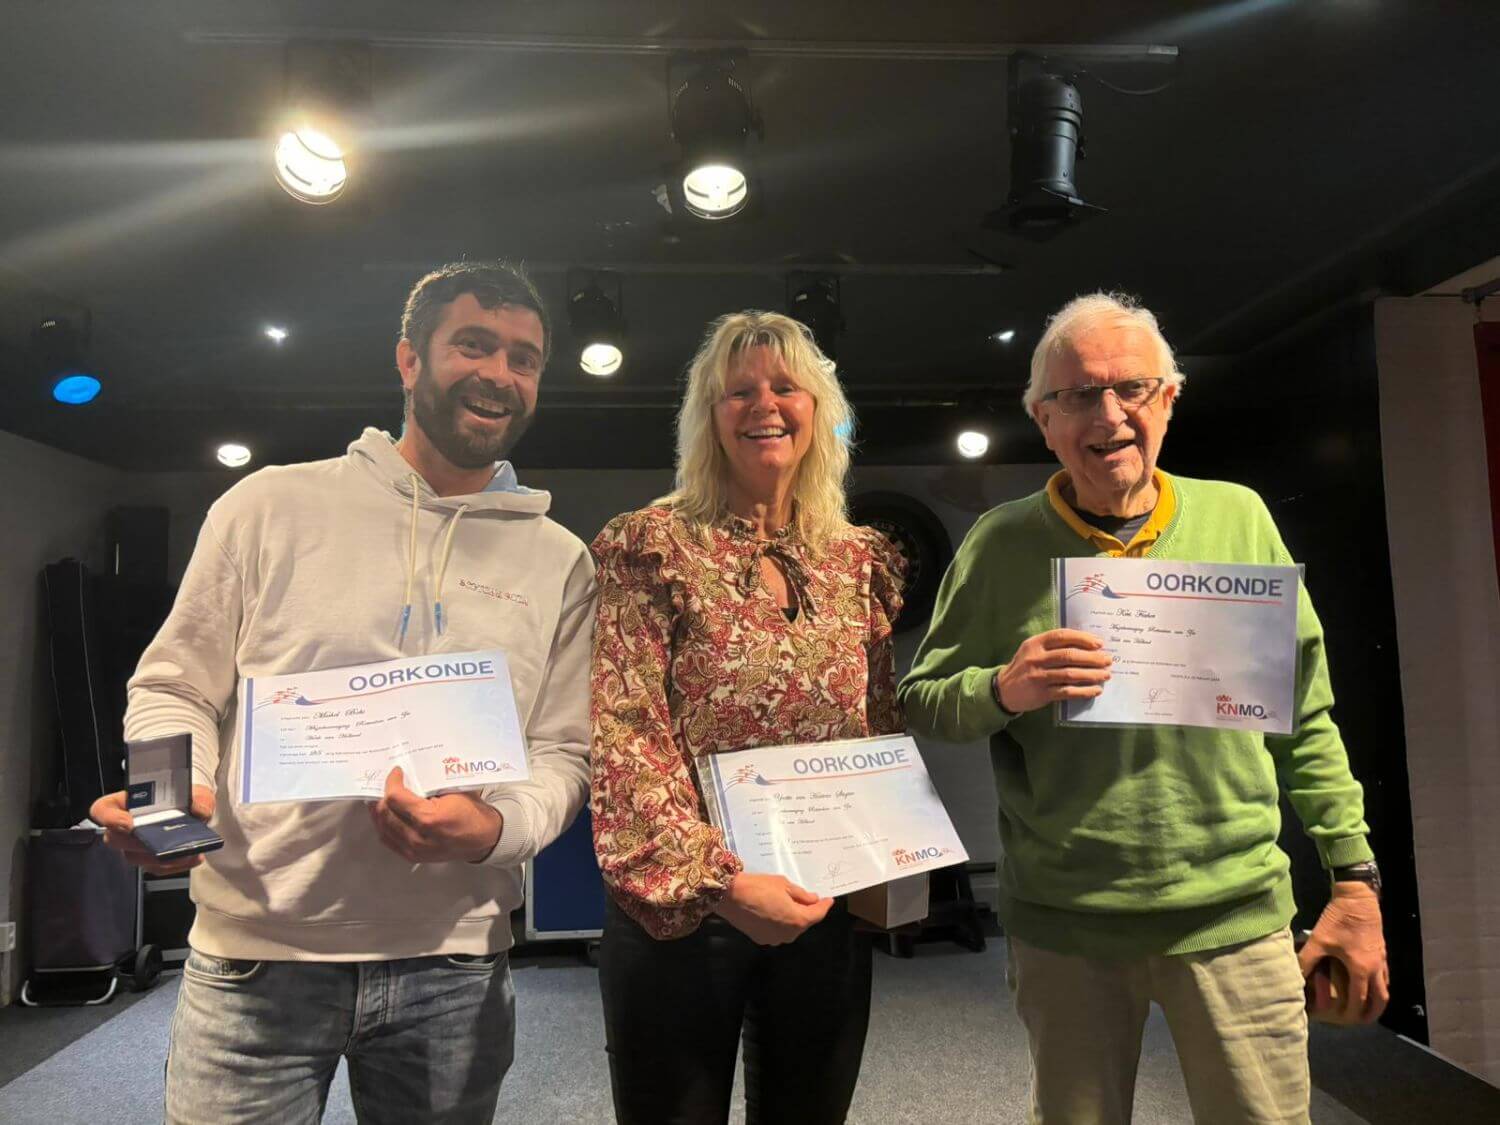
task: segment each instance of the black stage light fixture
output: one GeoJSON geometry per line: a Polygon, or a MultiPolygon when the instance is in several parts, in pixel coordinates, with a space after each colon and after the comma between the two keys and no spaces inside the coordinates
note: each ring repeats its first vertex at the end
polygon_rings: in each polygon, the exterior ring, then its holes
{"type": "Polygon", "coordinates": [[[32,342],[34,356],[53,400],[64,405],[81,405],[94,401],[103,386],[98,376],[87,369],[91,321],[89,313],[84,310],[71,316],[55,315],[44,318],[34,329],[32,342]]]}
{"type": "Polygon", "coordinates": [[[1084,155],[1082,102],[1075,83],[1053,62],[1023,51],[1009,59],[1008,106],[1011,147],[1010,191],[1005,207],[986,216],[984,226],[1040,242],[1105,210],[1081,198],[1074,181],[1076,159],[1084,155]]]}
{"type": "Polygon", "coordinates": [[[351,158],[372,102],[371,53],[368,43],[340,41],[292,40],[285,44],[283,114],[277,124],[273,163],[277,183],[297,201],[317,205],[330,203],[342,194],[348,182],[351,158]]]}
{"type": "Polygon", "coordinates": [[[787,314],[809,327],[821,351],[831,359],[836,359],[839,336],[845,327],[841,309],[841,284],[838,275],[824,274],[793,273],[787,277],[787,314]]]}
{"type": "Polygon", "coordinates": [[[736,55],[726,54],[707,57],[695,56],[672,60],[668,66],[669,113],[673,137],[681,149],[681,160],[667,171],[667,189],[674,213],[686,213],[705,222],[721,221],[743,212],[757,190],[746,152],[751,133],[764,139],[763,123],[753,104],[746,83],[736,71],[736,55]]]}
{"type": "Polygon", "coordinates": [[[585,373],[599,377],[613,376],[623,364],[626,327],[623,317],[623,293],[619,277],[596,272],[585,282],[575,284],[573,278],[569,278],[569,321],[580,367],[585,373]],[[603,283],[611,281],[614,285],[614,299],[606,294],[603,283]]]}

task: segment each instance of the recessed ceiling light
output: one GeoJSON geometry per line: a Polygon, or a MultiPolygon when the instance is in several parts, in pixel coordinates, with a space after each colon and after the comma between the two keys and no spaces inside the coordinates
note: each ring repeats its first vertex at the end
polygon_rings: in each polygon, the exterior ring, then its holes
{"type": "Polygon", "coordinates": [[[987,452],[989,445],[989,439],[985,434],[975,431],[964,431],[959,434],[956,441],[958,451],[964,458],[975,459],[981,457],[987,452]]]}
{"type": "Polygon", "coordinates": [[[279,344],[288,338],[289,334],[288,330],[284,327],[277,325],[267,325],[264,330],[264,334],[275,343],[279,344]]]}
{"type": "Polygon", "coordinates": [[[90,402],[100,393],[101,382],[94,376],[78,372],[70,372],[59,377],[53,384],[52,395],[57,402],[68,405],[81,405],[90,402]]]}
{"type": "Polygon", "coordinates": [[[992,340],[999,343],[1008,343],[1015,339],[1016,334],[1016,330],[1012,329],[1005,329],[1007,330],[997,331],[990,336],[992,340]]]}
{"type": "Polygon", "coordinates": [[[224,465],[230,468],[239,468],[248,464],[251,459],[251,451],[245,445],[234,443],[224,443],[217,450],[217,459],[224,465]]]}

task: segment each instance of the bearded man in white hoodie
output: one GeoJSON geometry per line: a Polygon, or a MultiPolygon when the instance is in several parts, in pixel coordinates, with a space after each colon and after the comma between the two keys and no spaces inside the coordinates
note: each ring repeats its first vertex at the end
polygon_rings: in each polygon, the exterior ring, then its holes
{"type": "Polygon", "coordinates": [[[165,1115],[169,1122],[316,1122],[340,1057],[347,1059],[353,1104],[361,1122],[490,1122],[513,1051],[514,999],[507,959],[510,913],[522,900],[521,864],[567,828],[588,793],[588,672],[596,589],[586,545],[546,517],[549,495],[521,487],[505,456],[532,421],[551,336],[542,300],[523,274],[502,264],[458,263],[421,278],[407,300],[396,357],[407,404],[399,441],[371,427],[340,458],[257,471],[224,494],[208,513],[170,615],[130,681],[125,736],[140,739],[189,731],[193,739],[193,807],[224,839],[222,850],[175,864],[161,865],[133,839],[123,793],[101,797],[90,814],[132,861],[159,873],[193,869],[190,889],[197,908],[168,1054],[165,1115]],[[482,790],[419,798],[393,770],[381,800],[242,805],[236,797],[241,750],[235,698],[241,678],[299,673],[416,655],[489,649],[505,650],[530,757],[530,780],[482,790]]]}

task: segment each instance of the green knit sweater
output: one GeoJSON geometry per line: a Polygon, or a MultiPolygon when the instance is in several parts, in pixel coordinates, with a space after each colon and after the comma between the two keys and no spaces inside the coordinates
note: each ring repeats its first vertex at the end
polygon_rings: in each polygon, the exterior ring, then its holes
{"type": "MultiPolygon", "coordinates": [[[[1010,718],[993,699],[991,681],[1025,638],[1057,626],[1050,559],[1108,555],[1067,523],[1044,491],[991,510],[974,525],[942,584],[931,625],[899,693],[911,729],[956,743],[989,737],[999,800],[1001,915],[1008,933],[1030,943],[1063,952],[1105,957],[1177,954],[1223,947],[1259,938],[1286,925],[1294,912],[1288,858],[1279,848],[1278,777],[1327,868],[1370,859],[1362,797],[1335,724],[1321,627],[1304,587],[1300,598],[1296,733],[1288,736],[1190,727],[1091,728],[1058,726],[1051,706],[1010,718]]],[[[1170,477],[1176,511],[1142,557],[1211,562],[1288,565],[1292,562],[1267,509],[1255,493],[1238,485],[1170,477]]]]}

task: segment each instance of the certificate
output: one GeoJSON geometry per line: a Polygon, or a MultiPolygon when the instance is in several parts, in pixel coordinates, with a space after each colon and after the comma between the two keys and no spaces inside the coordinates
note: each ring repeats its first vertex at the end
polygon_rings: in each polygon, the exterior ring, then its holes
{"type": "Polygon", "coordinates": [[[1102,694],[1089,700],[1067,700],[1058,705],[1060,721],[1075,724],[1155,724],[1255,730],[1285,734],[1293,731],[1300,567],[1215,564],[1146,559],[1085,557],[1054,560],[1059,626],[1099,636],[1114,661],[1102,694]]]}
{"type": "Polygon", "coordinates": [[[965,861],[968,856],[931,781],[915,743],[910,736],[887,736],[857,740],[771,747],[709,755],[696,763],[709,816],[750,873],[780,874],[808,890],[829,897],[965,861]]]}
{"type": "Polygon", "coordinates": [[[416,657],[301,674],[247,678],[241,681],[239,700],[242,730],[241,795],[243,803],[380,797],[391,768],[401,766],[407,786],[422,796],[446,789],[471,789],[528,778],[529,768],[506,658],[500,649],[416,657]]]}

